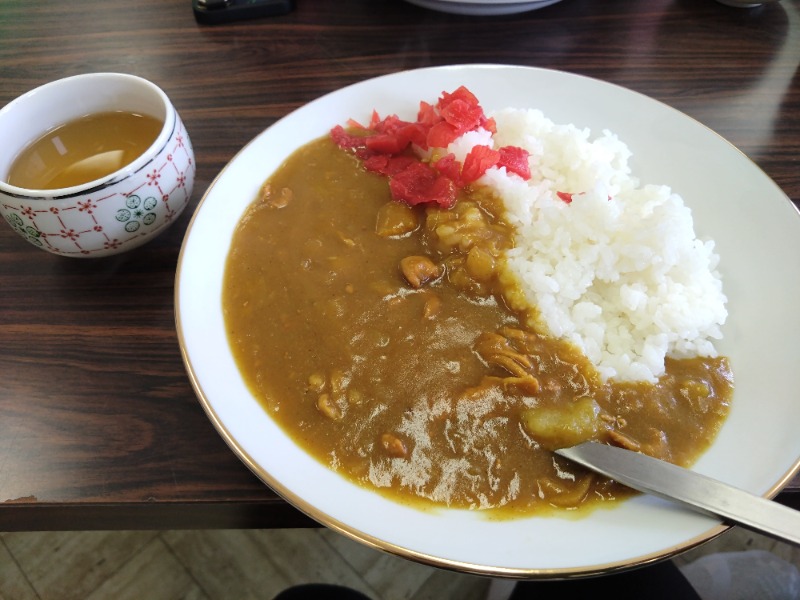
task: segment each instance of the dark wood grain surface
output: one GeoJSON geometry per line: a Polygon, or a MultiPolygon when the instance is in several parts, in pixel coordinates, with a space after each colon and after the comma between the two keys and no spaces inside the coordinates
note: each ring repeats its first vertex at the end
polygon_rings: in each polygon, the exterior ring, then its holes
{"type": "MultiPolygon", "coordinates": [[[[5,225],[0,232],[0,530],[313,526],[313,522],[280,499],[241,464],[214,430],[193,393],[182,364],[173,314],[173,283],[180,244],[194,208],[212,179],[243,145],[278,118],[321,95],[366,78],[424,66],[473,63],[499,63],[560,69],[616,83],[666,102],[717,131],[746,153],[796,202],[800,201],[800,1],[792,0],[741,10],[710,0],[569,0],[526,14],[486,18],[437,13],[397,0],[299,0],[291,14],[210,27],[196,24],[189,0],[4,0],[0,5],[0,106],[36,86],[64,76],[95,71],[122,71],[146,77],[165,89],[184,120],[194,144],[198,171],[192,203],[171,229],[140,249],[112,258],[83,260],[53,256],[27,244],[5,225]]],[[[800,483],[792,481],[778,500],[800,507],[800,483]]]]}

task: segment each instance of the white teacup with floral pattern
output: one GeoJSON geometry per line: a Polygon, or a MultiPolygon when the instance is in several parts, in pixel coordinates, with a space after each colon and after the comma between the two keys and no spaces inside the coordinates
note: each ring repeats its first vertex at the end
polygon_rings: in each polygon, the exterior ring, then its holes
{"type": "Polygon", "coordinates": [[[15,99],[0,110],[0,213],[15,231],[30,243],[55,254],[76,257],[100,257],[127,251],[152,239],[174,222],[189,202],[194,182],[195,162],[190,139],[176,110],[164,92],[152,82],[133,75],[117,73],[92,73],[64,78],[41,86],[15,99]],[[126,111],[155,117],[164,123],[159,136],[142,155],[116,172],[84,184],[61,189],[39,190],[21,188],[7,183],[9,170],[16,156],[30,143],[55,127],[90,114],[115,111],[126,111]]]}

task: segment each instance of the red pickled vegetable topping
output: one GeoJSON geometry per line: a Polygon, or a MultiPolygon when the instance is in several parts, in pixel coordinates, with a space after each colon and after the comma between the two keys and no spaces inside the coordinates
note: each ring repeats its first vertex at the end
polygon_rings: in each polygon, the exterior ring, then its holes
{"type": "Polygon", "coordinates": [[[499,149],[500,158],[499,156],[498,166],[505,167],[508,172],[515,173],[525,180],[530,179],[531,175],[528,159],[530,153],[526,150],[518,147],[510,146],[506,146],[499,149]]]}
{"type": "Polygon", "coordinates": [[[446,106],[440,109],[440,116],[457,131],[461,134],[475,129],[479,127],[484,116],[482,108],[477,104],[472,104],[463,100],[456,100],[451,102],[446,106]]]}
{"type": "Polygon", "coordinates": [[[572,202],[573,196],[573,194],[565,192],[557,191],[556,194],[561,200],[568,204],[572,202]]]}
{"type": "MultiPolygon", "coordinates": [[[[556,194],[561,200],[568,204],[572,202],[574,197],[576,194],[558,191],[557,190],[556,194]]],[[[612,195],[607,196],[608,201],[612,201],[612,195]]],[[[580,193],[577,195],[581,195],[580,193]]]]}
{"type": "Polygon", "coordinates": [[[391,177],[404,170],[410,165],[416,163],[420,162],[414,157],[406,155],[397,156],[381,155],[375,155],[366,159],[363,164],[366,169],[386,176],[391,177]]]}
{"type": "Polygon", "coordinates": [[[351,119],[347,122],[349,131],[338,125],[331,130],[331,138],[340,148],[349,151],[362,160],[366,169],[388,177],[393,198],[413,205],[432,202],[449,209],[454,203],[459,189],[477,180],[491,167],[498,166],[529,180],[528,152],[521,148],[508,146],[495,150],[487,146],[475,146],[465,158],[463,166],[451,153],[429,163],[425,162],[414,154],[415,149],[424,151],[433,148],[444,148],[465,133],[483,128],[493,134],[497,132],[494,119],[487,118],[476,97],[466,87],[462,86],[451,93],[443,92],[435,105],[422,101],[415,122],[405,121],[393,114],[382,119],[375,110],[367,127],[351,119]]]}
{"type": "Polygon", "coordinates": [[[478,98],[464,86],[461,86],[451,93],[443,92],[437,104],[440,110],[446,108],[454,102],[461,101],[471,105],[479,106],[478,98]]]}
{"type": "Polygon", "coordinates": [[[467,183],[473,182],[479,178],[490,168],[496,165],[500,159],[501,153],[490,148],[484,145],[476,145],[470,150],[465,159],[461,175],[463,181],[467,183]]]}
{"type": "Polygon", "coordinates": [[[447,177],[436,172],[421,162],[415,162],[410,164],[404,169],[390,178],[389,186],[394,198],[403,201],[412,206],[416,204],[434,202],[445,208],[450,208],[455,204],[457,191],[456,187],[452,180],[447,177]]]}
{"type": "Polygon", "coordinates": [[[346,131],[342,126],[338,125],[331,130],[330,134],[332,139],[336,145],[343,149],[350,150],[354,150],[365,147],[365,137],[351,134],[346,131]]]}
{"type": "Polygon", "coordinates": [[[446,176],[456,183],[457,187],[463,187],[461,180],[461,163],[457,161],[454,154],[449,153],[432,163],[433,167],[442,174],[446,176]]]}
{"type": "Polygon", "coordinates": [[[494,120],[486,117],[476,97],[466,87],[462,86],[452,93],[443,92],[437,104],[440,113],[444,120],[459,129],[463,129],[462,133],[482,127],[493,134],[497,132],[494,120]]]}
{"type": "Polygon", "coordinates": [[[456,126],[446,121],[439,121],[428,130],[425,148],[432,147],[444,148],[465,132],[459,132],[456,126]]]}
{"type": "Polygon", "coordinates": [[[418,123],[429,127],[437,123],[440,119],[436,107],[424,101],[421,101],[418,113],[417,120],[418,123]]]}

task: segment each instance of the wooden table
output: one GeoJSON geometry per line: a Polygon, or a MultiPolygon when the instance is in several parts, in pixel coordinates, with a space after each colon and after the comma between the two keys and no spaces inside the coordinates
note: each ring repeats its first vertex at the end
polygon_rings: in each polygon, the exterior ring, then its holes
{"type": "MultiPolygon", "coordinates": [[[[486,18],[437,13],[397,0],[300,0],[289,15],[205,27],[196,23],[189,0],[80,0],[3,0],[0,13],[0,106],[34,87],[60,77],[92,71],[125,71],[153,80],[169,93],[193,139],[198,169],[193,201],[177,223],[149,245],[117,257],[85,260],[53,256],[27,244],[7,227],[0,227],[0,530],[259,527],[291,527],[315,525],[251,475],[216,433],[192,392],[181,359],[173,314],[173,285],[178,251],[191,214],[211,180],[245,143],[280,117],[323,94],[370,77],[429,65],[499,63],[554,68],[607,80],[664,101],[716,130],[753,159],[796,202],[800,201],[800,0],[789,0],[752,9],[736,9],[708,0],[569,0],[526,14],[486,18]]],[[[794,480],[778,500],[800,507],[800,481],[794,480]]]]}

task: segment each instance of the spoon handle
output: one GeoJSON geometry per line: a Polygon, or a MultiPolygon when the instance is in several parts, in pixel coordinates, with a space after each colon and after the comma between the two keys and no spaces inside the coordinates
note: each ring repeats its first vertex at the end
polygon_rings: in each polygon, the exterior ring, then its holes
{"type": "Polygon", "coordinates": [[[693,471],[634,451],[595,442],[586,442],[573,447],[556,450],[556,453],[629,487],[670,500],[679,502],[705,514],[718,517],[726,521],[792,544],[800,546],[800,512],[693,471]]]}

